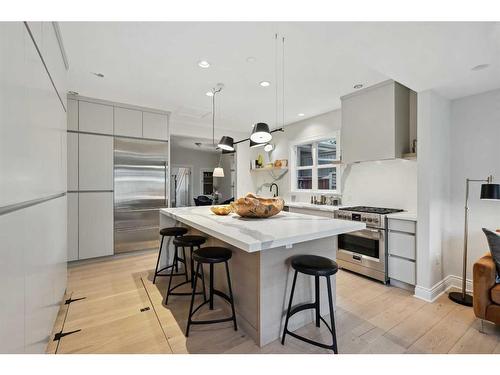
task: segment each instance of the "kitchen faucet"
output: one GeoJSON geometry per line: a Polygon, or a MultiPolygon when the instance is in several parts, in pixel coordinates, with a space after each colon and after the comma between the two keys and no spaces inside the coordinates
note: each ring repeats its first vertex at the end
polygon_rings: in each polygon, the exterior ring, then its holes
{"type": "Polygon", "coordinates": [[[270,192],[273,192],[273,186],[277,187],[276,188],[276,193],[272,195],[275,197],[277,197],[279,194],[279,189],[277,184],[276,183],[272,183],[270,186],[270,192]]]}

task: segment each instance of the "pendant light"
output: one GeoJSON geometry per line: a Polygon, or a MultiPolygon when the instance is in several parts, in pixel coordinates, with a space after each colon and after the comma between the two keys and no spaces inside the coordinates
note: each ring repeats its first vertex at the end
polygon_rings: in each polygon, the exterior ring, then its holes
{"type": "Polygon", "coordinates": [[[261,147],[265,145],[265,143],[257,143],[253,141],[250,138],[250,148],[254,148],[261,147]]]}
{"type": "Polygon", "coordinates": [[[270,132],[269,125],[265,123],[258,123],[254,125],[252,133],[250,137],[250,140],[256,143],[264,143],[264,144],[268,142],[272,139],[272,136],[270,132]]]}
{"type": "MultiPolygon", "coordinates": [[[[224,86],[222,83],[218,83],[216,87],[211,90],[212,94],[212,142],[215,147],[215,102],[216,94],[220,93],[224,86]]],[[[224,136],[219,143],[218,147],[224,150],[228,150],[230,151],[234,150],[233,145],[233,138],[231,137],[224,136]]],[[[212,176],[215,177],[224,177],[224,169],[220,166],[222,154],[219,158],[218,166],[214,168],[212,176]]]]}

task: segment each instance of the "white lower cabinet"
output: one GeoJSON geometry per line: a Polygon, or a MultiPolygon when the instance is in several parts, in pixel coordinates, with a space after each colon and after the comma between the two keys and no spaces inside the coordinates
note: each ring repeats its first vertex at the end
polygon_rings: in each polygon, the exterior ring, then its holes
{"type": "Polygon", "coordinates": [[[68,261],[78,260],[79,256],[78,255],[78,193],[67,193],[68,201],[67,199],[68,221],[67,232],[68,238],[68,261]]]}
{"type": "Polygon", "coordinates": [[[390,279],[400,281],[412,285],[416,285],[416,222],[411,220],[389,219],[388,222],[388,273],[390,279]]]}
{"type": "Polygon", "coordinates": [[[79,210],[78,214],[79,220],[79,259],[84,259],[110,255],[113,255],[113,192],[88,192],[90,193],[79,192],[79,210]]]}

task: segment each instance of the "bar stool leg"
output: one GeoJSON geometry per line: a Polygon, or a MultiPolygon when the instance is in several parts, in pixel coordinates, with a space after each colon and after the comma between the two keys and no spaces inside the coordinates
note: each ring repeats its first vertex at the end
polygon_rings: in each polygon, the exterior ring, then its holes
{"type": "MultiPolygon", "coordinates": [[[[193,310],[194,302],[196,292],[197,276],[194,281],[194,284],[191,296],[191,299],[189,312],[187,326],[186,331],[186,335],[184,336],[188,337],[189,335],[189,331],[192,319],[193,310]]],[[[196,271],[198,273],[200,265],[199,261],[197,264],[196,271]]]]}
{"type": "Polygon", "coordinates": [[[153,280],[153,284],[155,284],[156,276],[157,278],[158,268],[159,264],[162,250],[164,238],[164,236],[162,236],[162,237],[159,250],[157,261],[155,269],[155,272],[153,280]]]}
{"type": "Polygon", "coordinates": [[[320,293],[319,276],[315,276],[315,302],[316,322],[316,327],[320,327],[320,293]]]}
{"type": "Polygon", "coordinates": [[[191,279],[191,287],[194,288],[194,278],[197,277],[197,273],[195,276],[194,269],[194,264],[193,255],[194,247],[192,246],[190,246],[190,261],[191,279]]]}
{"type": "Polygon", "coordinates": [[[210,263],[209,266],[209,309],[212,310],[214,309],[213,299],[214,293],[214,267],[213,263],[210,263]]]}
{"type": "Polygon", "coordinates": [[[326,277],[327,281],[327,284],[329,303],[330,318],[331,322],[332,338],[332,345],[333,349],[332,349],[335,354],[338,354],[338,352],[336,334],[335,321],[334,314],[332,296],[332,291],[330,279],[330,275],[326,277]]]}
{"type": "Polygon", "coordinates": [[[225,265],[227,277],[228,287],[230,300],[232,311],[233,320],[234,326],[234,330],[237,331],[236,315],[235,314],[234,301],[233,296],[231,283],[230,274],[228,266],[228,262],[226,260],[225,265]]]}
{"type": "Polygon", "coordinates": [[[203,294],[203,298],[204,302],[207,301],[206,295],[206,291],[204,275],[204,268],[202,263],[201,265],[201,276],[202,282],[203,294]]]}
{"type": "Polygon", "coordinates": [[[186,256],[185,247],[183,246],[182,248],[184,260],[184,267],[186,282],[190,281],[189,280],[188,277],[187,264],[187,260],[186,256]]]}
{"type": "Polygon", "coordinates": [[[297,270],[295,270],[292,286],[289,303],[287,311],[284,329],[282,337],[282,342],[281,340],[282,345],[284,345],[286,333],[287,333],[287,328],[290,315],[290,310],[291,310],[294,292],[295,287],[296,283],[297,275],[297,270]]]}
{"type": "MultiPolygon", "coordinates": [[[[170,277],[169,278],[169,282],[165,299],[165,305],[167,305],[170,292],[173,275],[174,271],[174,267],[171,267],[170,277]]],[[[178,259],[178,248],[176,245],[174,251],[174,257],[173,262],[175,265],[175,263],[178,259]]]]}

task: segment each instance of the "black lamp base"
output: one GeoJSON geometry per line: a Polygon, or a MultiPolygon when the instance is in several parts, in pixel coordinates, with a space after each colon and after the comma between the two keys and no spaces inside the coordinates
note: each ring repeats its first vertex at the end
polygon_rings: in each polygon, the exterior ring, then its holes
{"type": "Polygon", "coordinates": [[[454,302],[462,305],[469,306],[469,307],[473,305],[473,298],[470,294],[465,294],[465,298],[462,292],[450,292],[448,296],[450,300],[454,301],[454,302]]]}

